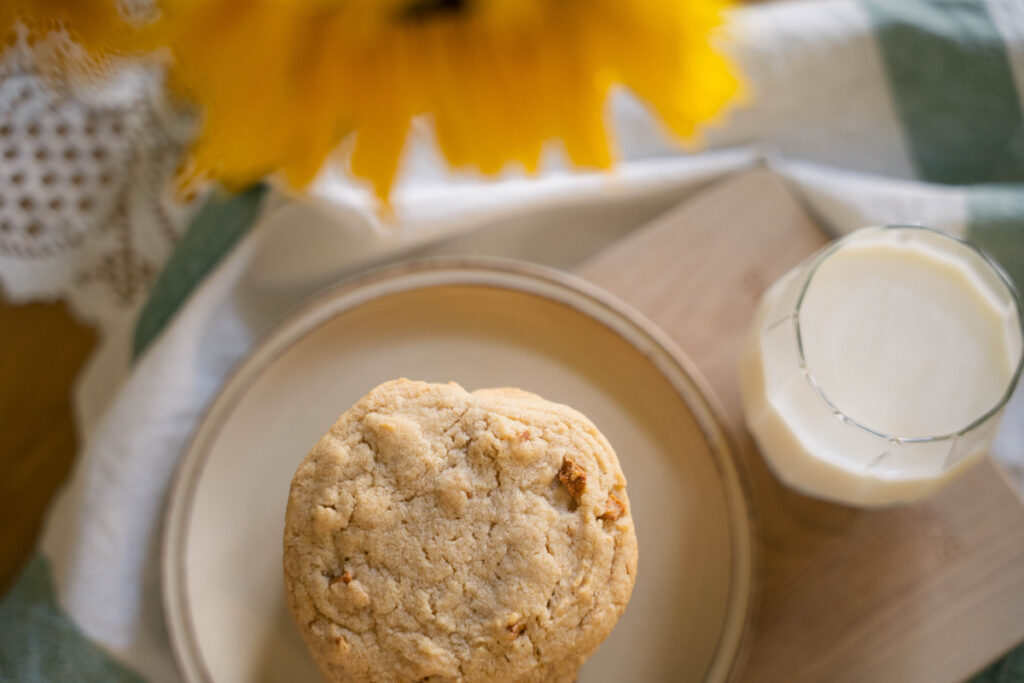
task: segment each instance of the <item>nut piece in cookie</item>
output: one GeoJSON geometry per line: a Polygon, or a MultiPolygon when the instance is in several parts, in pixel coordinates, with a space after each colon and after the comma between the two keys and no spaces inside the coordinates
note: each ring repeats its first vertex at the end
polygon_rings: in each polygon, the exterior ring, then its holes
{"type": "Polygon", "coordinates": [[[625,513],[626,509],[624,504],[614,492],[609,494],[604,506],[604,510],[598,516],[599,519],[606,521],[613,522],[619,519],[625,513]]]}
{"type": "Polygon", "coordinates": [[[346,570],[340,574],[330,578],[328,583],[332,586],[336,583],[341,582],[346,585],[352,582],[352,577],[350,573],[346,570]]]}
{"type": "Polygon", "coordinates": [[[586,487],[587,476],[584,469],[569,457],[564,457],[557,477],[563,486],[573,499],[577,505],[586,487]]]}

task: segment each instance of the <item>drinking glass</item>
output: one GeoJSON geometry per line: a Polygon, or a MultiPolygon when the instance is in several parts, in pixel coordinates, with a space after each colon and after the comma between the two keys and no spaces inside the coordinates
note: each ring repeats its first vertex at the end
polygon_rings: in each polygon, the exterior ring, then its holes
{"type": "MultiPolygon", "coordinates": [[[[787,273],[766,292],[758,309],[740,360],[741,391],[747,423],[772,471],[786,484],[813,496],[851,505],[877,506],[916,501],[929,495],[983,456],[997,429],[999,420],[1024,365],[1021,299],[1008,276],[990,257],[962,240],[926,227],[897,225],[861,229],[829,245],[787,273]],[[867,241],[925,248],[954,260],[999,308],[1014,369],[998,401],[968,421],[937,434],[892,434],[874,424],[865,424],[845,413],[830,398],[819,381],[820,369],[809,363],[801,312],[821,265],[838,252],[867,241]]],[[[938,362],[957,362],[953,357],[938,362]]]]}

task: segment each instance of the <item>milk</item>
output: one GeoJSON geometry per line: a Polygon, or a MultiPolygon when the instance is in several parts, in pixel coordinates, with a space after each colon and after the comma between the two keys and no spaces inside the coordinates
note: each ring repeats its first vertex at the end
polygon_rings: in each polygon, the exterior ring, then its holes
{"type": "Polygon", "coordinates": [[[855,233],[821,256],[787,274],[764,295],[740,360],[741,393],[748,425],[770,466],[783,481],[812,495],[849,504],[868,506],[916,501],[930,494],[982,456],[996,429],[999,415],[1021,364],[1022,336],[1018,303],[1006,281],[981,254],[953,239],[923,228],[875,228],[855,233]]]}

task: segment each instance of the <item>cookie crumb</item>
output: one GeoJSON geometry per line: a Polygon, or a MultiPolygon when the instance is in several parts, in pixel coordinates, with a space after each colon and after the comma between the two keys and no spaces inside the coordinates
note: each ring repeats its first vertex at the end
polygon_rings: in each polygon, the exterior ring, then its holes
{"type": "Polygon", "coordinates": [[[529,440],[531,436],[530,430],[524,429],[517,434],[516,437],[521,442],[529,440]]]}
{"type": "Polygon", "coordinates": [[[586,486],[586,473],[577,463],[570,458],[565,457],[557,476],[559,481],[577,504],[578,504],[586,486]]]}
{"type": "Polygon", "coordinates": [[[619,519],[625,512],[625,505],[614,493],[610,493],[608,498],[605,503],[604,510],[597,518],[604,521],[613,522],[619,519]]]}

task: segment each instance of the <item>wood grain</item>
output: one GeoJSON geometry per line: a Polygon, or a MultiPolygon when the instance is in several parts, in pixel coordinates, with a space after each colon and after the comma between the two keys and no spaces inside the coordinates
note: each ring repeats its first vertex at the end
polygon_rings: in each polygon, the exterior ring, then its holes
{"type": "Polygon", "coordinates": [[[730,429],[753,481],[762,532],[762,569],[757,622],[743,679],[753,681],[918,681],[931,683],[963,680],[1024,639],[1024,506],[987,460],[924,504],[879,511],[864,511],[817,501],[783,488],[767,470],[743,424],[735,367],[740,344],[762,290],[827,240],[782,184],[767,171],[752,171],[719,185],[604,252],[582,267],[579,273],[632,304],[667,331],[692,358],[719,397],[730,429]]]}
{"type": "Polygon", "coordinates": [[[19,306],[8,303],[0,296],[0,416],[0,542],[0,596],[4,595],[35,545],[45,509],[57,488],[67,476],[76,448],[76,443],[70,401],[70,391],[74,377],[95,343],[94,332],[73,319],[65,305],[36,303],[19,306]]]}

